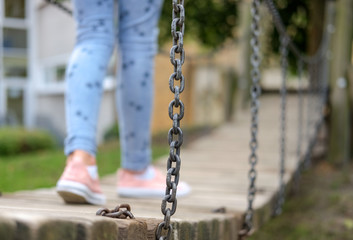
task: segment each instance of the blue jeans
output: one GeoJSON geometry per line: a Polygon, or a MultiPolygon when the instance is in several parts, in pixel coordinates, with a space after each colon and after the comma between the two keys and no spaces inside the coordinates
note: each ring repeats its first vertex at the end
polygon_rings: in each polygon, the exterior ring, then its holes
{"type": "Polygon", "coordinates": [[[77,25],[77,35],[76,44],[67,67],[66,78],[67,85],[66,98],[66,118],[68,135],[65,141],[65,154],[69,154],[78,149],[83,150],[95,156],[96,152],[96,129],[102,92],[102,82],[105,76],[108,64],[116,42],[118,47],[117,86],[116,94],[117,108],[120,131],[120,139],[122,154],[122,168],[138,171],[144,169],[151,163],[151,153],[150,124],[151,120],[153,99],[154,58],[157,51],[158,23],[163,0],[118,0],[118,27],[114,28],[114,0],[74,0],[74,14],[77,25]]]}

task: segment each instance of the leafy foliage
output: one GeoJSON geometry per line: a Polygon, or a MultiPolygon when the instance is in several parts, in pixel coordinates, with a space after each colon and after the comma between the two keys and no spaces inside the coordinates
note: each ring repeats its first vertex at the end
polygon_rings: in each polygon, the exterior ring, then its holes
{"type": "Polygon", "coordinates": [[[14,155],[27,152],[31,152],[44,149],[49,149],[55,147],[55,142],[52,136],[48,132],[41,130],[29,130],[22,128],[18,128],[4,127],[0,129],[0,156],[14,155]]]}
{"type": "MultiPolygon", "coordinates": [[[[191,1],[185,1],[186,25],[185,32],[185,37],[195,40],[204,47],[215,48],[223,44],[227,38],[234,38],[234,32],[236,25],[238,0],[193,0],[191,1]]],[[[308,29],[310,14],[309,0],[274,0],[284,24],[286,26],[288,33],[291,37],[296,45],[305,53],[308,48],[308,29]]],[[[162,10],[159,26],[160,28],[159,41],[161,45],[171,40],[171,33],[172,4],[170,0],[165,0],[162,10]]],[[[271,50],[278,54],[280,43],[279,34],[273,26],[271,34],[271,50]]],[[[289,56],[290,65],[295,66],[297,61],[290,53],[289,56]]],[[[60,2],[64,2],[68,0],[57,0],[60,2]]]]}
{"type": "MultiPolygon", "coordinates": [[[[286,26],[287,32],[295,44],[302,52],[306,52],[308,48],[308,31],[309,17],[310,13],[308,0],[280,0],[275,2],[284,25],[286,26]]],[[[271,46],[273,52],[278,53],[279,51],[280,41],[279,34],[274,26],[271,35],[271,46]]],[[[290,51],[289,56],[289,62],[292,67],[296,66],[296,60],[290,51]]]]}
{"type": "MultiPolygon", "coordinates": [[[[186,38],[190,38],[194,39],[206,47],[214,48],[220,45],[228,38],[233,36],[233,31],[236,24],[237,8],[237,2],[234,0],[193,0],[191,1],[185,1],[186,24],[185,33],[186,38]]],[[[171,39],[170,28],[171,30],[172,8],[171,1],[165,0],[163,8],[160,23],[160,43],[162,44],[171,39]]]]}

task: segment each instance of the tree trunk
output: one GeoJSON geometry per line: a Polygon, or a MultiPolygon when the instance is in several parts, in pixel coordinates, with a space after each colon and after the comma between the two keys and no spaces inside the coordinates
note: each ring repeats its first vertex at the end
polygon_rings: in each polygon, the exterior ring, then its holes
{"type": "Polygon", "coordinates": [[[349,94],[348,70],[350,65],[351,57],[353,28],[352,27],[353,18],[352,14],[353,10],[353,0],[340,0],[336,2],[336,15],[335,19],[336,25],[331,48],[332,50],[330,84],[331,93],[330,98],[331,107],[330,118],[330,130],[329,153],[328,160],[337,165],[341,165],[348,162],[351,156],[350,152],[351,132],[351,125],[350,121],[351,117],[349,94]]]}
{"type": "Polygon", "coordinates": [[[322,35],[324,26],[324,22],[321,20],[325,18],[325,1],[319,0],[310,0],[309,2],[310,20],[308,29],[309,33],[308,50],[309,55],[310,55],[314,54],[317,50],[322,40],[322,35]]]}
{"type": "Polygon", "coordinates": [[[239,23],[240,21],[239,32],[240,39],[239,50],[240,48],[238,59],[242,59],[238,63],[238,77],[239,75],[238,84],[237,103],[239,103],[239,107],[243,109],[248,107],[249,103],[249,94],[251,83],[250,72],[251,68],[250,63],[251,50],[250,45],[251,31],[250,33],[251,17],[250,11],[251,5],[251,1],[241,1],[238,6],[240,10],[239,13],[239,23]]]}

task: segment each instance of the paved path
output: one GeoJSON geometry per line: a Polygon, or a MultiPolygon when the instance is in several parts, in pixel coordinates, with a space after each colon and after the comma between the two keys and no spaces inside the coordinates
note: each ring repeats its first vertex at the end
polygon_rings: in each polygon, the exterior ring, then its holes
{"type": "MultiPolygon", "coordinates": [[[[236,116],[234,122],[220,126],[210,134],[195,141],[181,152],[182,163],[181,179],[188,182],[192,187],[193,192],[190,196],[178,199],[177,213],[172,217],[175,229],[173,239],[235,239],[241,223],[241,214],[245,211],[247,204],[249,142],[250,138],[250,118],[249,111],[241,111],[236,116]],[[213,210],[222,207],[226,207],[226,213],[214,213],[213,210]]],[[[0,198],[0,239],[67,239],[154,239],[154,230],[158,222],[162,220],[160,209],[161,200],[129,199],[122,199],[117,197],[115,191],[115,176],[107,176],[102,179],[102,188],[108,199],[106,206],[112,208],[121,203],[129,203],[132,207],[132,211],[138,220],[113,220],[103,217],[94,216],[98,206],[78,205],[65,205],[56,194],[54,189],[44,189],[33,191],[24,191],[11,194],[6,194],[0,198]]],[[[257,222],[263,222],[269,217],[271,209],[271,200],[278,189],[279,180],[278,176],[279,160],[279,97],[265,97],[261,103],[259,134],[259,162],[257,167],[258,175],[257,181],[258,191],[255,201],[255,206],[258,210],[256,217],[257,222]]],[[[297,103],[295,97],[290,97],[287,107],[291,111],[287,116],[287,134],[288,138],[287,147],[286,180],[288,181],[295,168],[297,159],[295,155],[297,126],[297,103]]],[[[166,158],[162,158],[158,163],[158,168],[165,169],[166,158]]]]}

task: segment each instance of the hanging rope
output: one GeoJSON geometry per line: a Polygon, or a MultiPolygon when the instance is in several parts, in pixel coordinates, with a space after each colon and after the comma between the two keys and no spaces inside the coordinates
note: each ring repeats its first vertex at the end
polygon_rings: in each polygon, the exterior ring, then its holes
{"type": "Polygon", "coordinates": [[[183,41],[185,26],[185,21],[184,0],[172,0],[172,5],[173,9],[172,14],[172,18],[171,31],[173,39],[173,45],[170,51],[170,58],[171,62],[174,67],[174,73],[172,73],[169,79],[169,88],[174,94],[174,98],[169,105],[169,116],[173,122],[172,128],[168,131],[168,140],[170,147],[169,157],[167,161],[167,172],[166,183],[167,183],[165,195],[161,205],[161,210],[164,216],[164,220],[159,224],[156,233],[156,240],[168,240],[173,232],[173,228],[171,222],[171,216],[176,212],[177,204],[177,200],[176,196],[179,179],[179,174],[181,162],[180,153],[180,148],[183,142],[183,133],[180,127],[180,121],[184,115],[184,105],[180,98],[180,94],[184,91],[185,79],[182,73],[182,66],[185,60],[185,52],[183,48],[183,41]],[[179,108],[179,113],[174,112],[175,108],[179,108]],[[179,86],[175,85],[175,82],[179,82],[179,86]],[[168,203],[170,203],[172,207],[167,207],[168,203]],[[179,58],[175,58],[178,53],[179,58]]]}

